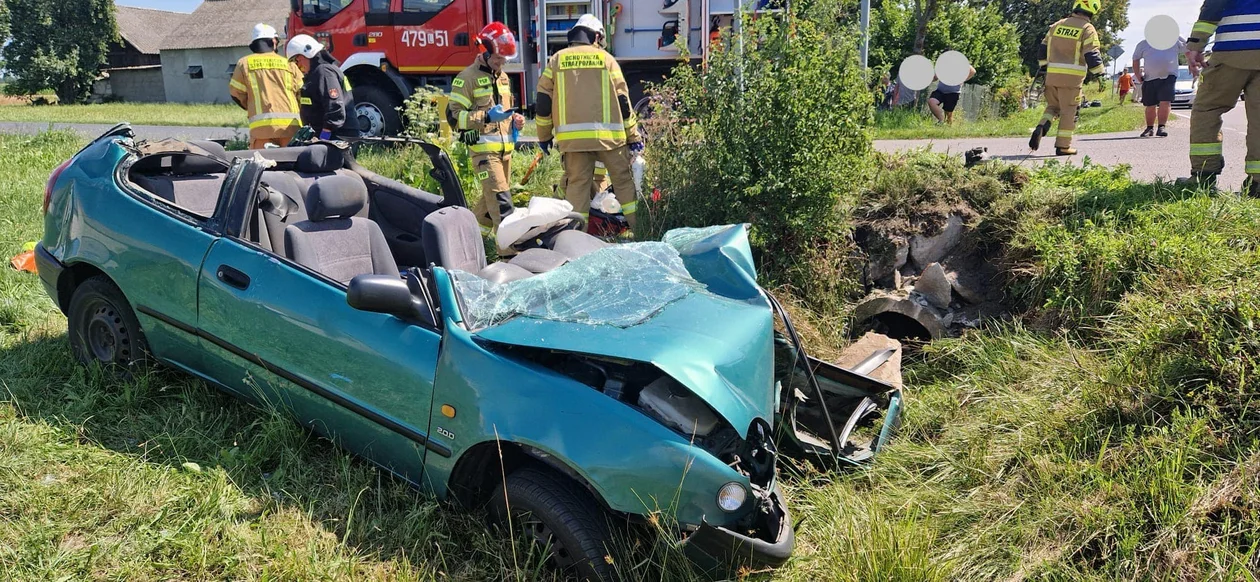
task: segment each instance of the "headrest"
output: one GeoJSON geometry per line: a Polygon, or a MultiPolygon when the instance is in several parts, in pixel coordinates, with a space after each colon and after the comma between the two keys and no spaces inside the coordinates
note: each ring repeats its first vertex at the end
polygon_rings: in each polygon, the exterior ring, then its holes
{"type": "Polygon", "coordinates": [[[345,159],[342,151],[328,144],[316,144],[308,147],[300,153],[296,161],[295,169],[299,172],[311,174],[322,174],[331,173],[344,167],[345,159]]]}
{"type": "Polygon", "coordinates": [[[308,192],[306,202],[309,221],[320,221],[335,218],[350,218],[359,213],[367,202],[367,187],[362,181],[349,176],[335,175],[316,180],[308,192]]]}
{"type": "Polygon", "coordinates": [[[193,153],[157,153],[142,158],[133,165],[131,171],[138,174],[145,175],[169,174],[178,176],[223,173],[228,169],[227,161],[193,153]]]}
{"type": "Polygon", "coordinates": [[[207,140],[191,140],[187,143],[197,146],[216,157],[224,160],[228,159],[226,152],[225,147],[219,143],[207,140]]]}
{"type": "Polygon", "coordinates": [[[426,260],[448,269],[457,269],[472,273],[480,271],[486,264],[485,249],[477,219],[470,209],[460,207],[445,207],[429,214],[424,218],[421,230],[422,244],[426,260]]]}

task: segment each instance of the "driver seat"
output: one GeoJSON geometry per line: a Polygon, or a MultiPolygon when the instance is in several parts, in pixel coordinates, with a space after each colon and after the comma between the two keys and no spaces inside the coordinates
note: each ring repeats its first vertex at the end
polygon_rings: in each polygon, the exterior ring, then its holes
{"type": "Polygon", "coordinates": [[[362,180],[342,175],[323,177],[311,186],[306,197],[307,220],[288,225],[284,230],[285,254],[290,259],[344,285],[348,285],[356,275],[370,274],[399,276],[399,270],[380,227],[374,221],[357,216],[367,203],[367,189],[362,180]]]}

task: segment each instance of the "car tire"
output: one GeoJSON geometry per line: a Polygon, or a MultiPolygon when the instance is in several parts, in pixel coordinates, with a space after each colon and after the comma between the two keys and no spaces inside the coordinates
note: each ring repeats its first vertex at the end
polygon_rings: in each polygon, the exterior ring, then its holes
{"type": "Polygon", "coordinates": [[[615,580],[615,572],[609,561],[612,549],[608,515],[585,490],[571,480],[536,467],[526,467],[508,475],[503,486],[498,488],[490,506],[491,514],[502,524],[507,526],[510,515],[513,530],[532,537],[535,542],[549,550],[548,563],[560,570],[576,575],[580,580],[615,580]]]}
{"type": "Polygon", "coordinates": [[[68,337],[71,348],[76,358],[84,365],[96,363],[127,377],[148,365],[151,360],[148,345],[138,321],[127,300],[119,288],[106,277],[98,276],[84,281],[74,291],[68,309],[68,337]]]}
{"type": "Polygon", "coordinates": [[[359,87],[355,87],[353,93],[356,105],[356,112],[359,116],[360,127],[364,135],[376,137],[398,135],[402,129],[402,118],[397,108],[403,104],[392,93],[377,86],[367,85],[359,87]]]}

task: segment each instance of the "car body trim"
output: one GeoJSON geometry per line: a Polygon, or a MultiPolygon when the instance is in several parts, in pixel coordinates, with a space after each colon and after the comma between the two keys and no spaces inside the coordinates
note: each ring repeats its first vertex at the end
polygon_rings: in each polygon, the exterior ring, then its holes
{"type": "Polygon", "coordinates": [[[447,458],[452,457],[452,451],[448,447],[431,441],[426,436],[407,426],[373,411],[347,398],[302,378],[210,333],[160,313],[143,305],[136,305],[136,311],[159,320],[180,330],[211,342],[217,346],[266,369],[297,385],[326,399],[416,443],[437,454],[447,458]]]}

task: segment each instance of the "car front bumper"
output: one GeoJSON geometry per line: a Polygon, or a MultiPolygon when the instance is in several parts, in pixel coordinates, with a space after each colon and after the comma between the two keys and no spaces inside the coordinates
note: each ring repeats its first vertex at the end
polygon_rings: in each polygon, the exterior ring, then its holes
{"type": "Polygon", "coordinates": [[[760,515],[754,536],[748,536],[724,527],[710,525],[706,521],[682,543],[684,552],[697,567],[711,575],[727,578],[742,567],[757,570],[778,567],[786,562],[794,549],[795,541],[791,518],[777,484],[770,494],[771,511],[760,515]]]}
{"type": "Polygon", "coordinates": [[[38,275],[48,295],[64,313],[65,309],[60,303],[58,291],[58,283],[61,273],[65,270],[65,266],[58,260],[39,242],[35,246],[34,255],[38,275]]]}

